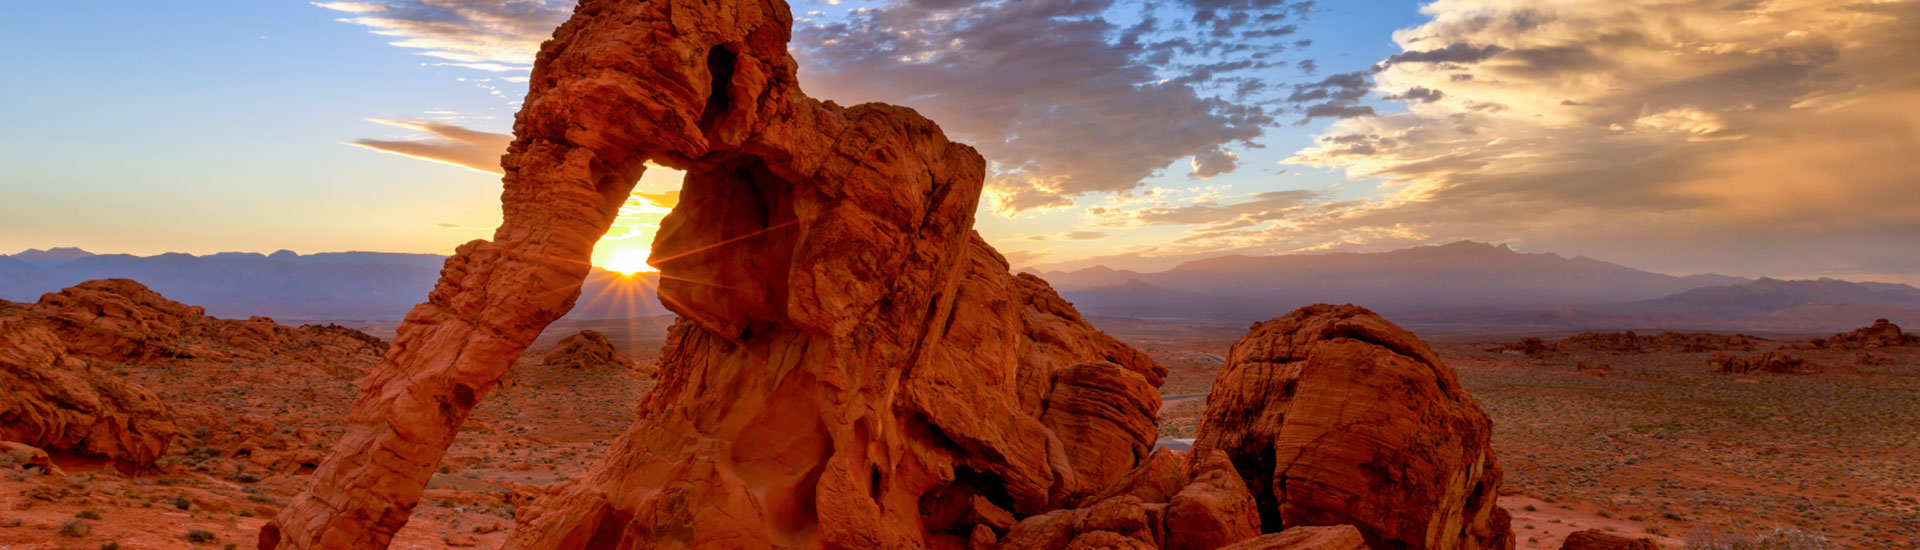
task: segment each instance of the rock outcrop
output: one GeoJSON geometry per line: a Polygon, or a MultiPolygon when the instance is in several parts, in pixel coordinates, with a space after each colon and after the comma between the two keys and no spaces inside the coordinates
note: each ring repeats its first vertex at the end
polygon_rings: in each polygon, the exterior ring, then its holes
{"type": "Polygon", "coordinates": [[[1715,353],[1708,360],[1709,365],[1714,366],[1714,372],[1722,374],[1814,374],[1824,371],[1821,366],[1804,358],[1792,355],[1786,352],[1777,350],[1764,352],[1745,357],[1724,353],[1715,353]]]}
{"type": "Polygon", "coordinates": [[[1571,533],[1564,539],[1561,550],[1660,550],[1660,545],[1652,539],[1643,537],[1639,538],[1627,537],[1609,533],[1598,529],[1588,529],[1571,533]]]}
{"type": "Polygon", "coordinates": [[[80,453],[108,459],[121,469],[136,470],[152,466],[178,431],[173,412],[151,391],[112,374],[105,367],[193,358],[232,361],[277,357],[328,368],[344,357],[373,357],[385,352],[385,342],[338,326],[284,327],[262,317],[241,321],[207,317],[202,309],[174,302],[136,282],[123,279],[92,280],[44,296],[34,305],[4,303],[0,310],[0,439],[22,442],[49,450],[80,453]]]}
{"type": "Polygon", "coordinates": [[[1314,526],[1290,528],[1282,532],[1264,535],[1221,547],[1218,550],[1363,550],[1367,548],[1359,531],[1351,526],[1314,526]]]}
{"type": "Polygon", "coordinates": [[[1157,401],[1149,398],[1165,371],[1144,355],[1095,330],[1037,277],[1008,274],[1008,264],[971,230],[985,172],[982,157],[909,109],[875,104],[846,107],[802,95],[787,48],[792,18],[783,2],[584,1],[540,53],[505,166],[504,222],[492,240],[469,243],[450,259],[429,301],[413,310],[349,416],[354,423],[304,491],[262,530],[263,548],[378,548],[402,526],[461,423],[545,326],[567,311],[578,295],[589,255],[648,161],[688,171],[677,207],[663,222],[653,247],[662,302],[680,316],[660,361],[659,383],[641,405],[640,418],[588,475],[525,508],[509,544],[515,548],[704,547],[918,548],[997,538],[1013,519],[1061,509],[1135,467],[1152,438],[1157,401]]]}
{"type": "Polygon", "coordinates": [[[1812,347],[1818,349],[1862,349],[1887,347],[1920,346],[1920,335],[1904,333],[1899,326],[1886,319],[1878,319],[1868,327],[1863,327],[1847,333],[1842,333],[1823,339],[1813,339],[1807,343],[1812,347]]]}
{"type": "Polygon", "coordinates": [[[1664,331],[1652,336],[1638,335],[1634,331],[1614,332],[1601,332],[1587,331],[1561,340],[1545,341],[1536,337],[1529,337],[1516,342],[1485,348],[1491,353],[1516,353],[1531,356],[1538,356],[1559,353],[1637,354],[1641,353],[1664,352],[1752,351],[1764,340],[1755,337],[1739,334],[1730,335],[1713,333],[1664,331]]]}
{"type": "Polygon", "coordinates": [[[1215,381],[1194,446],[1195,455],[1224,450],[1257,499],[1265,532],[1298,526],[1354,525],[1372,546],[1417,549],[1512,548],[1508,514],[1494,504],[1502,475],[1490,448],[1490,420],[1433,351],[1407,331],[1360,307],[1315,305],[1257,325],[1233,346],[1227,363],[1215,381]]]}
{"type": "Polygon", "coordinates": [[[624,354],[620,353],[602,333],[591,330],[584,330],[563,339],[543,357],[542,363],[547,366],[580,369],[599,369],[606,368],[631,369],[635,367],[634,362],[624,354]]]}
{"type": "Polygon", "coordinates": [[[137,470],[151,465],[162,454],[177,431],[161,401],[152,392],[88,364],[84,359],[71,353],[44,320],[15,318],[0,320],[0,435],[0,440],[22,442],[40,448],[81,453],[106,458],[125,470],[137,470]]]}

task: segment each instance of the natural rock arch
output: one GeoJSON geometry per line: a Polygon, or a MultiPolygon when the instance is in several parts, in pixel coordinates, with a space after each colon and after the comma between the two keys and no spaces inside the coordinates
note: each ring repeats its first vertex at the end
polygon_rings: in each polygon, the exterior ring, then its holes
{"type": "Polygon", "coordinates": [[[644,401],[638,422],[588,475],[525,511],[509,545],[520,548],[735,547],[917,548],[977,532],[984,516],[1029,515],[1060,508],[1108,485],[1147,456],[1162,369],[1143,354],[1093,329],[1036,277],[1009,275],[1007,263],[971,230],[985,163],[972,148],[948,141],[935,124],[904,108],[877,104],[843,107],[804,96],[786,47],[793,18],[781,0],[581,0],[574,15],[542,48],[504,165],[503,222],[492,240],[467,243],[448,261],[428,303],[415,307],[350,411],[351,427],[302,492],[262,530],[261,548],[384,548],[404,523],[466,415],[544,328],[571,308],[589,268],[587,260],[648,161],[688,171],[678,208],[664,220],[653,249],[662,299],[679,317],[661,361],[660,384],[644,401]],[[1073,405],[1088,387],[1123,393],[1115,410],[1073,405]]]}

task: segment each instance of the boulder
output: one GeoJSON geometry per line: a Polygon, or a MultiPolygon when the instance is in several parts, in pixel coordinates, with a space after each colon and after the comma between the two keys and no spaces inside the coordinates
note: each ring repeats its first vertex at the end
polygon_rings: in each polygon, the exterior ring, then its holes
{"type": "Polygon", "coordinates": [[[591,330],[584,330],[563,339],[543,357],[542,361],[545,366],[578,369],[596,369],[607,368],[630,369],[635,368],[635,363],[625,355],[619,352],[602,333],[591,330]]]}
{"type": "Polygon", "coordinates": [[[1438,356],[1412,334],[1365,309],[1352,306],[1315,305],[1257,325],[1232,346],[1228,361],[1215,381],[1193,449],[1194,457],[1223,450],[1255,496],[1266,533],[1298,526],[1353,525],[1372,546],[1420,549],[1504,549],[1513,547],[1508,515],[1495,504],[1502,475],[1490,447],[1491,421],[1438,356]]]}
{"type": "Polygon", "coordinates": [[[1219,548],[1219,550],[1366,550],[1367,547],[1360,532],[1352,526],[1342,525],[1338,526],[1315,526],[1293,527],[1281,532],[1263,535],[1247,539],[1219,548]]]}
{"type": "Polygon", "coordinates": [[[0,441],[0,469],[21,469],[33,473],[52,476],[64,476],[64,472],[52,461],[51,456],[42,449],[31,445],[10,441],[0,441]]]}
{"type": "Polygon", "coordinates": [[[1597,529],[1589,529],[1570,533],[1564,540],[1560,550],[1660,550],[1660,545],[1652,539],[1643,537],[1638,538],[1621,536],[1597,529]]]}
{"type": "Polygon", "coordinates": [[[1210,550],[1261,534],[1260,515],[1253,495],[1224,452],[1213,450],[1196,464],[1192,481],[1171,498],[1165,514],[1164,547],[1168,550],[1210,550]]]}

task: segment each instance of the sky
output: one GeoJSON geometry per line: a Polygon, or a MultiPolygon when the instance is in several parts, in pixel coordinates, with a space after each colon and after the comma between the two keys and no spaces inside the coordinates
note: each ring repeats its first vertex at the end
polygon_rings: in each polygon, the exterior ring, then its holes
{"type": "MultiPolygon", "coordinates": [[[[1305,0],[812,0],[795,2],[794,54],[808,95],[847,104],[877,100],[914,107],[987,157],[990,170],[977,228],[1017,266],[1062,269],[1097,265],[1152,272],[1207,256],[1386,250],[1467,239],[1609,261],[1662,272],[1920,282],[1920,0],[1309,1],[1305,0]]],[[[0,22],[0,60],[11,74],[0,90],[0,252],[62,245],[126,254],[360,250],[441,253],[489,233],[499,221],[498,165],[537,45],[571,12],[571,0],[108,1],[78,11],[57,3],[20,3],[0,22]]],[[[678,184],[677,173],[651,169],[595,257],[603,265],[636,270],[678,184]]]]}

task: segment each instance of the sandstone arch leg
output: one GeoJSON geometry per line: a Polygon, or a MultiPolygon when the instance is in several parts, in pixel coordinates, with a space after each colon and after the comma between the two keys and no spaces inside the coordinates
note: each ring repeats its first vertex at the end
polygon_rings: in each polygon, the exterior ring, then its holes
{"type": "Polygon", "coordinates": [[[512,161],[521,165],[506,177],[506,219],[492,242],[476,241],[463,245],[447,263],[429,301],[410,311],[386,357],[368,379],[350,411],[350,428],[315,473],[310,489],[297,495],[262,531],[260,548],[384,548],[406,521],[436,467],[471,409],[496,383],[544,327],[571,308],[589,268],[592,247],[609,227],[635,180],[598,187],[591,181],[566,177],[580,173],[581,154],[568,155],[544,143],[518,149],[512,161]]]}
{"type": "Polygon", "coordinates": [[[711,3],[694,0],[581,0],[573,17],[543,46],[523,108],[516,119],[515,140],[504,159],[503,223],[492,240],[465,244],[447,263],[429,301],[410,311],[384,361],[370,377],[350,411],[351,427],[310,482],[261,532],[261,548],[384,548],[406,521],[433,470],[470,410],[547,324],[568,312],[588,271],[592,245],[605,233],[649,160],[684,168],[718,150],[730,150],[787,105],[793,63],[784,50],[792,22],[784,1],[770,0],[711,3]]]}

